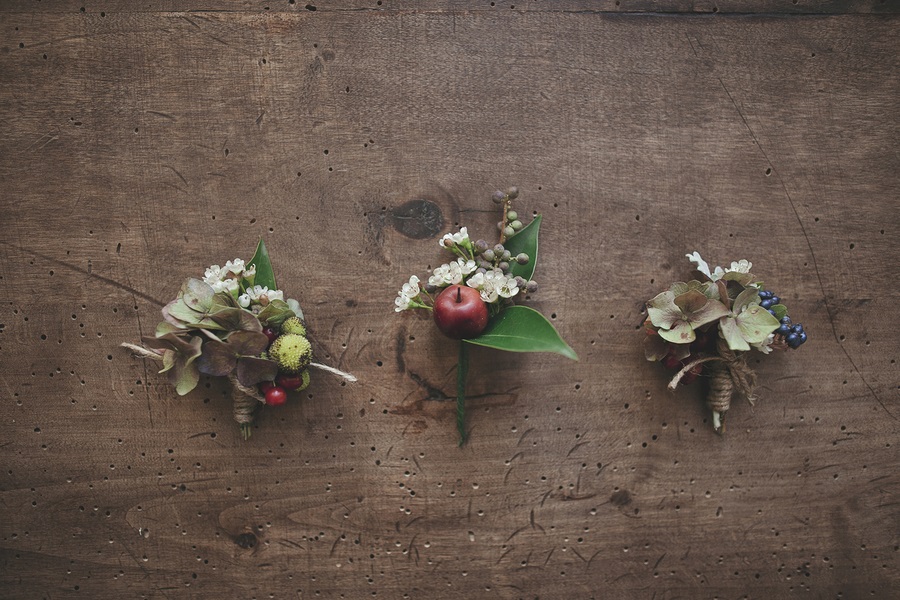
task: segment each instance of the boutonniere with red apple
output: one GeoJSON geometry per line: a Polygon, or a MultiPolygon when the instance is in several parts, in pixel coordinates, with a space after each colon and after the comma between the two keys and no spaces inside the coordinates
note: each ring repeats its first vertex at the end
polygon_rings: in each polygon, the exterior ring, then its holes
{"type": "Polygon", "coordinates": [[[465,226],[455,233],[449,233],[440,240],[440,247],[455,258],[434,269],[424,283],[414,274],[402,287],[395,301],[395,312],[416,309],[431,311],[436,327],[447,337],[460,340],[457,367],[457,425],[460,446],[466,442],[468,435],[465,423],[465,392],[470,346],[474,345],[512,352],[551,352],[577,361],[577,355],[561,337],[553,325],[540,312],[517,303],[537,291],[538,287],[533,278],[538,255],[538,236],[542,218],[537,214],[527,226],[512,205],[519,193],[515,187],[505,192],[497,190],[492,197],[502,217],[497,223],[498,240],[494,245],[480,238],[473,242],[465,226]]]}

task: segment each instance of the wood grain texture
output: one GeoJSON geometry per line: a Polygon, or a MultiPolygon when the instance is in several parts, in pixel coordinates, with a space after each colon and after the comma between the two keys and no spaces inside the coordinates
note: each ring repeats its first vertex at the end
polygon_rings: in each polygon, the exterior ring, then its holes
{"type": "Polygon", "coordinates": [[[126,10],[12,2],[0,12],[0,347],[4,439],[0,449],[0,594],[5,598],[451,598],[889,598],[898,585],[898,293],[891,279],[899,258],[900,19],[890,16],[669,16],[566,11],[440,11],[260,10],[255,3],[232,3],[230,13],[126,10]],[[117,347],[151,331],[182,279],[235,256],[249,258],[259,236],[266,238],[281,284],[301,300],[325,361],[356,373],[361,382],[346,387],[320,374],[303,402],[263,413],[249,443],[240,440],[222,382],[204,380],[193,394],[180,399],[155,370],[117,347]],[[494,219],[490,191],[514,183],[522,189],[521,209],[545,214],[535,307],[552,318],[582,360],[473,351],[470,375],[470,443],[457,450],[454,426],[454,345],[441,338],[426,318],[391,312],[399,284],[440,259],[436,238],[460,224],[487,233],[494,219]],[[803,351],[754,361],[763,383],[758,404],[734,406],[725,438],[713,434],[695,388],[667,393],[665,371],[643,360],[639,329],[643,301],[690,272],[684,254],[696,250],[717,264],[747,257],[811,332],[803,351]],[[408,225],[412,200],[428,200],[429,217],[408,225]]]}

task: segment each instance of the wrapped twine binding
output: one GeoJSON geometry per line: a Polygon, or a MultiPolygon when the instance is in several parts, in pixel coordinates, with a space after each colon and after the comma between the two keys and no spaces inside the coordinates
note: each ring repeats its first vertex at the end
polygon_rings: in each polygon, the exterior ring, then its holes
{"type": "Polygon", "coordinates": [[[737,354],[727,346],[726,341],[720,338],[717,342],[716,355],[704,357],[690,362],[681,369],[669,383],[668,388],[674,391],[683,376],[696,366],[705,363],[710,363],[708,368],[709,376],[709,387],[706,400],[708,406],[713,414],[713,425],[717,432],[724,432],[724,415],[730,409],[731,399],[736,394],[745,397],[752,406],[754,402],[754,391],[757,381],[756,373],[749,367],[743,354],[737,354]]]}
{"type": "MultiPolygon", "coordinates": [[[[245,439],[249,437],[255,413],[260,404],[265,404],[265,398],[259,394],[256,388],[244,386],[233,373],[229,373],[228,379],[232,387],[233,417],[240,426],[245,439]]],[[[152,350],[123,341],[120,345],[132,351],[135,356],[142,358],[148,358],[158,361],[162,360],[162,355],[152,350]]],[[[334,374],[350,382],[356,382],[357,378],[351,374],[323,364],[313,362],[309,366],[334,374]]]]}

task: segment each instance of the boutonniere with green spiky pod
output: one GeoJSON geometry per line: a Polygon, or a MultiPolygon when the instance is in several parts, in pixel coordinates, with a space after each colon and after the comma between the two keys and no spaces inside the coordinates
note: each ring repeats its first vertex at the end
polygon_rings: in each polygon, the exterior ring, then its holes
{"type": "Polygon", "coordinates": [[[472,242],[465,227],[440,239],[440,247],[456,258],[434,269],[425,284],[414,274],[402,287],[395,301],[395,312],[417,309],[430,311],[438,329],[448,337],[460,340],[457,369],[457,427],[461,446],[468,436],[465,425],[465,394],[469,345],[476,345],[511,352],[552,352],[577,361],[577,356],[548,320],[536,310],[515,304],[517,300],[537,291],[537,284],[533,279],[538,253],[538,235],[541,223],[540,214],[525,226],[512,205],[519,193],[515,187],[506,192],[498,191],[491,196],[501,212],[501,219],[497,224],[499,239],[495,245],[482,239],[472,242]]]}
{"type": "Polygon", "coordinates": [[[757,375],[746,363],[746,353],[754,349],[766,355],[775,350],[797,349],[807,341],[807,335],[802,324],[792,322],[786,306],[775,292],[768,290],[750,271],[753,264],[746,260],[731,263],[731,268],[716,267],[712,272],[698,252],[686,255],[706,281],[676,282],[666,291],[659,294],[647,303],[646,337],[643,341],[647,360],[661,362],[666,368],[678,371],[668,385],[672,391],[680,384],[690,384],[703,375],[708,377],[707,404],[712,412],[714,429],[718,432],[724,432],[724,419],[733,396],[742,395],[753,404],[757,375]]]}
{"type": "Polygon", "coordinates": [[[260,240],[253,258],[247,263],[240,259],[209,267],[202,278],[188,278],[176,298],[162,309],[163,321],[157,326],[155,336],[142,337],[143,346],[126,343],[121,344],[139,356],[163,363],[160,373],[165,373],[179,395],[185,395],[197,386],[201,374],[226,377],[232,386],[233,413],[245,439],[249,437],[255,414],[261,406],[279,406],[285,404],[292,392],[302,392],[310,383],[310,368],[324,370],[350,381],[356,381],[354,376],[315,361],[299,301],[286,296],[277,286],[273,269],[264,242],[260,240]]]}

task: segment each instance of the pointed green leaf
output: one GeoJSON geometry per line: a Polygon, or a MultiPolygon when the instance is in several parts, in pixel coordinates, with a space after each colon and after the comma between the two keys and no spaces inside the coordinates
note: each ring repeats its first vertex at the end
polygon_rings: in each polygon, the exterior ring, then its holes
{"type": "Polygon", "coordinates": [[[783,319],[787,314],[787,309],[785,305],[781,304],[777,304],[770,307],[775,313],[775,318],[779,320],[783,319]]]}
{"type": "Polygon", "coordinates": [[[178,372],[179,375],[174,384],[176,391],[179,395],[185,395],[194,389],[199,381],[199,372],[195,363],[191,363],[184,366],[180,371],[173,371],[173,372],[178,372]]]}
{"type": "Polygon", "coordinates": [[[468,343],[513,352],[553,352],[574,360],[578,360],[576,353],[560,336],[552,324],[539,311],[523,306],[513,306],[504,310],[491,320],[483,333],[476,338],[464,339],[468,343]]]}
{"type": "Polygon", "coordinates": [[[511,253],[514,259],[520,253],[526,253],[530,259],[527,264],[523,265],[518,264],[515,260],[510,261],[510,268],[509,272],[511,276],[522,276],[526,281],[532,279],[536,266],[538,254],[538,235],[542,219],[542,215],[537,215],[530,223],[513,236],[507,240],[504,246],[511,253]]]}
{"type": "Polygon", "coordinates": [[[684,344],[692,342],[697,338],[693,328],[689,322],[685,321],[678,321],[670,330],[660,329],[658,332],[660,337],[665,340],[677,344],[684,344]]]}
{"type": "Polygon", "coordinates": [[[271,290],[277,289],[275,277],[266,247],[263,240],[260,238],[255,254],[248,264],[256,266],[256,274],[254,280],[255,285],[267,287],[271,290]]]}
{"type": "Polygon", "coordinates": [[[742,336],[748,343],[755,344],[759,343],[766,339],[770,333],[774,332],[780,325],[779,321],[765,309],[757,304],[748,306],[736,319],[736,321],[742,336]]]}

